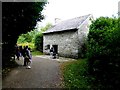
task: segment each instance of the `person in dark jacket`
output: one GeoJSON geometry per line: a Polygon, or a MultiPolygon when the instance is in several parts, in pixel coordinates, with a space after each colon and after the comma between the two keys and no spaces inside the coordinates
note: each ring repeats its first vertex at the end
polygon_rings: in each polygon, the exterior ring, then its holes
{"type": "Polygon", "coordinates": [[[24,46],[24,48],[22,50],[22,57],[23,55],[24,65],[22,66],[26,66],[26,61],[25,60],[26,52],[25,54],[26,50],[26,46],[24,46]]]}
{"type": "Polygon", "coordinates": [[[53,54],[53,47],[51,47],[50,51],[50,55],[52,58],[53,54]]]}
{"type": "Polygon", "coordinates": [[[32,55],[30,51],[31,49],[27,47],[26,48],[25,56],[24,60],[28,69],[29,69],[32,67],[30,66],[32,62],[32,55]]]}
{"type": "Polygon", "coordinates": [[[18,46],[16,46],[16,51],[15,49],[17,60],[19,60],[20,55],[20,51],[18,46]]]}

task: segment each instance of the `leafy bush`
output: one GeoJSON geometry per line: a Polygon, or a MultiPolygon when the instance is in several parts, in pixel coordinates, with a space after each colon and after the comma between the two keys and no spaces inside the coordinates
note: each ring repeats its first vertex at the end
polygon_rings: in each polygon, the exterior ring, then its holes
{"type": "Polygon", "coordinates": [[[90,27],[90,31],[88,37],[87,53],[89,65],[89,71],[96,79],[96,83],[99,83],[99,88],[102,87],[114,88],[119,86],[120,82],[120,75],[119,71],[120,67],[120,59],[119,61],[120,55],[120,33],[118,27],[118,19],[115,18],[101,17],[94,21],[93,21],[91,26],[90,27]]]}
{"type": "Polygon", "coordinates": [[[34,47],[34,43],[21,43],[17,45],[24,47],[25,46],[27,46],[33,50],[34,50],[35,46],[34,47]]]}
{"type": "Polygon", "coordinates": [[[42,52],[43,52],[43,34],[39,33],[41,34],[37,34],[35,37],[35,46],[36,50],[38,50],[42,52]]]}
{"type": "Polygon", "coordinates": [[[25,34],[21,34],[18,39],[17,42],[18,43],[34,43],[34,41],[35,37],[38,32],[38,31],[34,29],[33,31],[28,32],[25,34]]]}

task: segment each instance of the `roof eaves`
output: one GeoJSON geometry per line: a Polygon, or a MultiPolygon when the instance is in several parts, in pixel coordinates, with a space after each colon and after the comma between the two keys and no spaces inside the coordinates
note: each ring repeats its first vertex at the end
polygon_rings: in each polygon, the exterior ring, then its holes
{"type": "Polygon", "coordinates": [[[62,32],[68,31],[79,30],[76,28],[71,29],[64,30],[60,31],[62,30],[58,31],[46,32],[42,33],[45,34],[53,33],[62,32]]]}

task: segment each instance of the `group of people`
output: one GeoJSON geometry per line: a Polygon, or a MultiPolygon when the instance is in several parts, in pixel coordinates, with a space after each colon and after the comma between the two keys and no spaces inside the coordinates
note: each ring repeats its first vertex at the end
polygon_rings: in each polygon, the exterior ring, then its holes
{"type": "Polygon", "coordinates": [[[50,52],[50,56],[54,59],[58,58],[58,53],[55,51],[54,47],[51,47],[50,52]]]}
{"type": "Polygon", "coordinates": [[[29,69],[32,67],[30,65],[32,61],[32,57],[31,50],[28,46],[24,46],[24,47],[16,45],[15,47],[15,51],[17,59],[18,60],[20,60],[20,57],[22,57],[24,61],[24,66],[27,66],[28,70],[29,69]]]}

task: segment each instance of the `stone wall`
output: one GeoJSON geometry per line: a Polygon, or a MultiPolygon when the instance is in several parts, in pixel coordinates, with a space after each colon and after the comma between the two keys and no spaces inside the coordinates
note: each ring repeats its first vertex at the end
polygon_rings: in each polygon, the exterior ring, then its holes
{"type": "Polygon", "coordinates": [[[80,54],[84,53],[81,51],[81,49],[86,42],[87,42],[87,38],[89,33],[89,28],[91,24],[91,20],[93,20],[93,16],[91,16],[85,20],[79,28],[78,30],[78,34],[79,44],[78,51],[79,55],[78,53],[79,57],[83,56],[80,54]]]}
{"type": "Polygon", "coordinates": [[[69,31],[59,32],[46,34],[44,35],[43,40],[44,44],[43,42],[43,52],[47,54],[49,54],[49,49],[45,50],[46,47],[44,46],[50,45],[51,48],[53,44],[54,45],[58,45],[58,54],[61,56],[67,57],[78,58],[78,34],[76,30],[72,30],[74,31],[69,31]]]}

